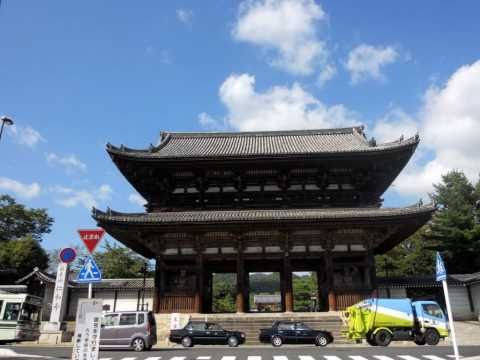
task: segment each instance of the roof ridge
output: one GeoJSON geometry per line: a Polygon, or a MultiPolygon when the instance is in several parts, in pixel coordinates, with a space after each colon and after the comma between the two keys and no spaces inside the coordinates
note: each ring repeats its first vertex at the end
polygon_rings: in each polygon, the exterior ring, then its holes
{"type": "Polygon", "coordinates": [[[336,128],[316,129],[288,130],[276,130],[254,131],[229,131],[207,132],[161,132],[177,138],[186,137],[225,137],[248,136],[253,136],[257,137],[264,136],[279,136],[277,135],[290,136],[310,135],[319,134],[348,134],[356,132],[363,132],[363,126],[353,126],[351,127],[336,128]]]}

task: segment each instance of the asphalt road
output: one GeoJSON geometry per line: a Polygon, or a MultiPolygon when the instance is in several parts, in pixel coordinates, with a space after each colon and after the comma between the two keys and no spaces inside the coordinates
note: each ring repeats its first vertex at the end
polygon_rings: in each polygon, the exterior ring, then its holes
{"type": "MultiPolygon", "coordinates": [[[[314,346],[284,346],[280,348],[246,346],[237,348],[205,346],[198,346],[190,349],[178,348],[161,349],[142,352],[136,352],[128,350],[116,350],[100,351],[99,360],[453,360],[453,351],[451,347],[443,346],[392,346],[384,348],[359,346],[351,347],[334,347],[318,348],[314,346]]],[[[71,348],[65,347],[1,346],[0,352],[6,354],[1,359],[56,359],[71,359],[71,348]]],[[[459,348],[462,357],[480,356],[480,346],[467,346],[459,348]]]]}

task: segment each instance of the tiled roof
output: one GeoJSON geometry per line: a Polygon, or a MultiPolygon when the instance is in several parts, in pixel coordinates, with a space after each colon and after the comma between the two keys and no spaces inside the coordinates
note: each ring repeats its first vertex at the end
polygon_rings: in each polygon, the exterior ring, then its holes
{"type": "Polygon", "coordinates": [[[259,210],[255,209],[247,210],[213,210],[174,212],[134,213],[123,213],[112,211],[103,212],[94,208],[92,216],[99,222],[120,223],[174,224],[183,223],[185,224],[198,223],[225,223],[248,222],[274,221],[278,222],[285,221],[320,220],[339,220],[344,219],[349,220],[353,219],[384,218],[395,217],[405,215],[416,215],[422,213],[432,213],[436,208],[432,205],[415,205],[410,207],[400,208],[336,208],[304,209],[281,209],[259,210]]]}
{"type": "Polygon", "coordinates": [[[418,135],[405,140],[401,139],[390,143],[378,144],[373,141],[367,141],[362,127],[314,130],[279,131],[257,132],[222,132],[200,133],[184,133],[176,132],[168,133],[162,132],[160,142],[158,146],[151,145],[149,149],[141,150],[131,149],[123,146],[118,147],[108,144],[107,151],[112,155],[116,154],[126,157],[160,159],[197,158],[212,158],[262,156],[297,155],[368,152],[399,148],[418,145],[419,139],[418,135]]]}
{"type": "MultiPolygon", "coordinates": [[[[377,277],[377,283],[379,288],[384,288],[391,287],[389,288],[410,287],[441,287],[442,283],[437,281],[434,275],[429,276],[403,277],[397,277],[397,276],[385,278],[386,277],[377,277]]],[[[463,286],[469,284],[480,282],[480,272],[470,274],[452,274],[447,276],[447,281],[449,285],[456,286],[463,286]]]]}

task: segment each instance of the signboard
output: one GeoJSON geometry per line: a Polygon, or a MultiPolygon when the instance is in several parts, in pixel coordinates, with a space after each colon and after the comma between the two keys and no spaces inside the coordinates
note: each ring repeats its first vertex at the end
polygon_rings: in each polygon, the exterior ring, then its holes
{"type": "Polygon", "coordinates": [[[173,330],[179,329],[181,328],[180,321],[180,314],[178,313],[172,313],[171,316],[171,322],[170,329],[173,330]]]}
{"type": "Polygon", "coordinates": [[[87,248],[90,253],[94,253],[93,252],[105,233],[104,229],[98,228],[100,229],[82,229],[78,230],[81,239],[87,248]]]}
{"type": "Polygon", "coordinates": [[[75,249],[71,248],[63,248],[60,252],[59,256],[60,260],[64,263],[70,263],[74,261],[76,257],[76,253],[75,249]]]}
{"type": "Polygon", "coordinates": [[[436,255],[436,281],[441,281],[446,280],[447,275],[445,266],[442,258],[439,252],[437,252],[436,255]]]}
{"type": "Polygon", "coordinates": [[[82,283],[86,283],[97,282],[101,281],[102,277],[100,270],[96,263],[92,257],[87,257],[87,258],[82,268],[79,272],[77,278],[77,282],[82,283]]]}
{"type": "Polygon", "coordinates": [[[53,298],[52,301],[52,306],[50,316],[50,323],[56,323],[59,331],[60,324],[63,319],[66,307],[64,299],[68,296],[66,295],[68,286],[67,282],[68,282],[67,276],[68,274],[68,263],[62,262],[58,266],[53,298]]]}
{"type": "Polygon", "coordinates": [[[76,317],[76,323],[75,332],[72,355],[72,360],[98,360],[98,356],[99,348],[103,300],[99,299],[79,299],[78,307],[76,317]]]}

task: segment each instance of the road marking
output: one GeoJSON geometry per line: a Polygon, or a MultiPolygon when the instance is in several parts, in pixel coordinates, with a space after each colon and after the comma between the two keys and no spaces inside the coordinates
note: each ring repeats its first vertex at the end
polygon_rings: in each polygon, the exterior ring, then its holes
{"type": "Polygon", "coordinates": [[[306,355],[300,355],[298,356],[300,360],[315,360],[314,357],[306,355]]]}
{"type": "Polygon", "coordinates": [[[173,357],[169,360],[185,360],[186,357],[184,356],[176,356],[174,357],[173,357]]]}
{"type": "Polygon", "coordinates": [[[394,360],[394,359],[388,356],[380,355],[375,355],[373,356],[379,360],[394,360]]]}
{"type": "Polygon", "coordinates": [[[276,360],[288,360],[288,357],[286,356],[281,355],[279,356],[280,355],[277,355],[273,356],[273,359],[276,360]]]}
{"type": "MultiPolygon", "coordinates": [[[[445,355],[448,357],[452,358],[456,358],[455,355],[445,355]]],[[[462,358],[464,356],[459,355],[459,358],[462,358]]]]}
{"type": "Polygon", "coordinates": [[[145,360],[158,360],[162,358],[160,357],[149,357],[145,358],[145,360]]]}
{"type": "Polygon", "coordinates": [[[352,355],[354,356],[348,356],[353,360],[368,360],[368,359],[362,356],[358,356],[352,355]]]}
{"type": "Polygon", "coordinates": [[[260,360],[263,358],[260,356],[249,356],[248,355],[247,360],[260,360]]]}
{"type": "Polygon", "coordinates": [[[134,360],[137,358],[135,357],[125,357],[120,360],[134,360]]]}
{"type": "Polygon", "coordinates": [[[211,356],[199,356],[195,359],[200,360],[210,360],[211,358],[211,356]]]}
{"type": "Polygon", "coordinates": [[[224,356],[220,359],[223,360],[235,360],[236,358],[236,356],[224,356]]]}
{"type": "Polygon", "coordinates": [[[327,360],[342,360],[342,359],[336,356],[322,356],[327,360]]]}
{"type": "Polygon", "coordinates": [[[419,360],[419,358],[413,356],[407,355],[399,355],[397,356],[405,360],[419,360]]]}
{"type": "Polygon", "coordinates": [[[99,358],[99,360],[112,360],[112,358],[99,358]]]}
{"type": "Polygon", "coordinates": [[[434,355],[422,355],[423,357],[428,359],[431,360],[445,360],[444,358],[434,355]]]}

